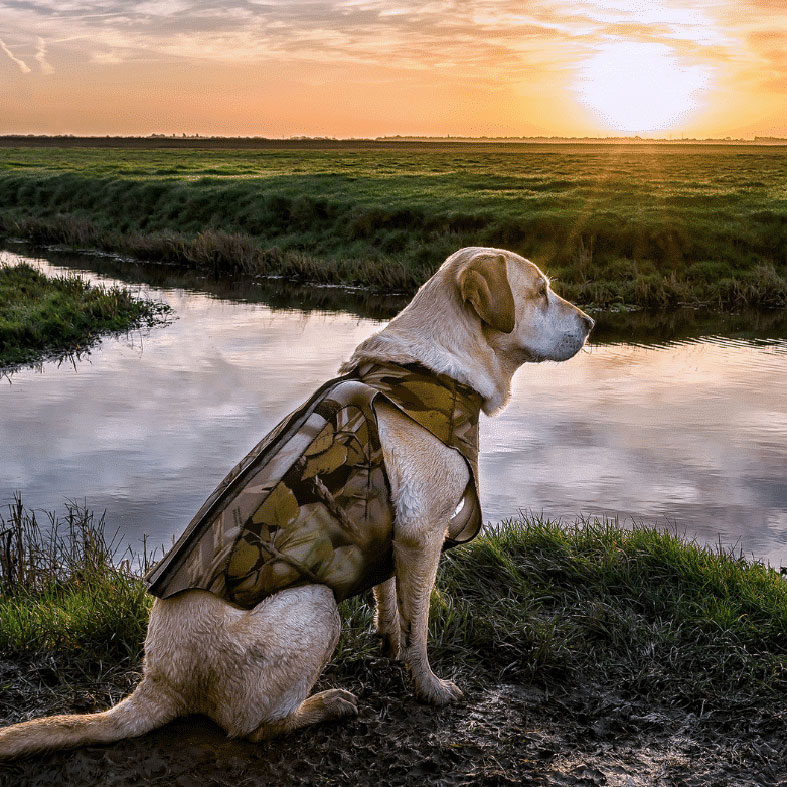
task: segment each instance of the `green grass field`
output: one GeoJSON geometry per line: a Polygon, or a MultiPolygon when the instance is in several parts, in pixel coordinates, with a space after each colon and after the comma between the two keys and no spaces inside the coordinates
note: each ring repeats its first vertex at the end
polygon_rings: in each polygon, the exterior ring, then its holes
{"type": "Polygon", "coordinates": [[[531,258],[557,280],[557,291],[582,303],[605,307],[618,303],[658,306],[700,301],[723,307],[787,304],[787,150],[777,147],[578,145],[474,145],[446,147],[427,145],[322,149],[198,150],[136,150],[120,148],[0,148],[0,230],[40,242],[98,247],[142,257],[208,267],[219,273],[241,270],[412,291],[452,252],[465,245],[492,245],[511,249],[531,258]]]}

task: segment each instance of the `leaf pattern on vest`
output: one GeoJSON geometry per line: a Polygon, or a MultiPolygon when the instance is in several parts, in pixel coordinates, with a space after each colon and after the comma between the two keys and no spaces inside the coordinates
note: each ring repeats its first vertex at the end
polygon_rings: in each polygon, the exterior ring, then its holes
{"type": "Polygon", "coordinates": [[[392,543],[394,517],[374,410],[374,400],[380,395],[448,445],[462,452],[473,478],[464,494],[466,504],[445,545],[467,541],[477,533],[481,523],[477,491],[478,417],[482,398],[467,386],[414,365],[370,364],[322,386],[309,401],[288,416],[235,467],[208,499],[170,552],[145,576],[151,593],[164,598],[186,589],[204,588],[246,609],[283,588],[302,583],[323,583],[332,588],[338,601],[361,592],[389,578],[393,572],[392,543]]]}

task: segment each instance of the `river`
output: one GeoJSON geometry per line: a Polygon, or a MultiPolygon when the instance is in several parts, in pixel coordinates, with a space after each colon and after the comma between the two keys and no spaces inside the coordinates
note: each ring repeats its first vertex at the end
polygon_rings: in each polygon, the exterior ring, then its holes
{"type": "MultiPolygon", "coordinates": [[[[65,499],[75,499],[106,515],[109,530],[138,549],[144,534],[150,546],[170,545],[222,477],[272,426],[330,376],[361,340],[382,326],[406,301],[336,288],[298,287],[283,281],[216,281],[174,268],[56,252],[40,253],[12,245],[0,253],[0,265],[28,260],[49,275],[77,271],[93,282],[118,283],[172,305],[176,319],[166,326],[105,339],[88,356],[19,370],[0,381],[0,504],[7,504],[19,490],[28,507],[61,511],[65,499]]],[[[496,522],[524,511],[572,521],[578,516],[617,516],[624,523],[641,522],[672,528],[705,544],[728,546],[778,567],[787,564],[787,319],[784,312],[718,315],[683,309],[672,313],[599,314],[590,347],[568,362],[527,365],[516,374],[511,405],[496,419],[482,416],[480,478],[485,521],[496,522]]]]}

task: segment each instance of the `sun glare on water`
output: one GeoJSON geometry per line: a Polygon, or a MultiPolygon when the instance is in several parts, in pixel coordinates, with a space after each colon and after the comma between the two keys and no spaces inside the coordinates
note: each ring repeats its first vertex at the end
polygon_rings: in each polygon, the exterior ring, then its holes
{"type": "Polygon", "coordinates": [[[614,42],[602,46],[597,53],[581,66],[575,89],[581,101],[593,111],[607,127],[621,132],[636,133],[668,130],[687,119],[698,107],[703,90],[708,86],[710,75],[707,67],[681,63],[670,46],[658,43],[614,42]]]}

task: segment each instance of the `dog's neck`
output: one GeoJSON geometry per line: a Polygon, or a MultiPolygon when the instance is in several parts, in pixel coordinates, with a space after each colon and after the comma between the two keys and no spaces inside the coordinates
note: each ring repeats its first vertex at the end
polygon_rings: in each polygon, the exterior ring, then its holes
{"type": "Polygon", "coordinates": [[[466,313],[467,306],[457,297],[435,297],[436,287],[443,285],[431,279],[416,295],[410,304],[384,328],[361,343],[350,358],[339,370],[343,373],[350,371],[362,362],[381,360],[399,364],[418,363],[438,373],[444,374],[471,387],[480,394],[483,400],[482,410],[488,415],[493,415],[508,403],[512,376],[519,364],[506,362],[488,343],[484,330],[470,321],[466,313]]]}

